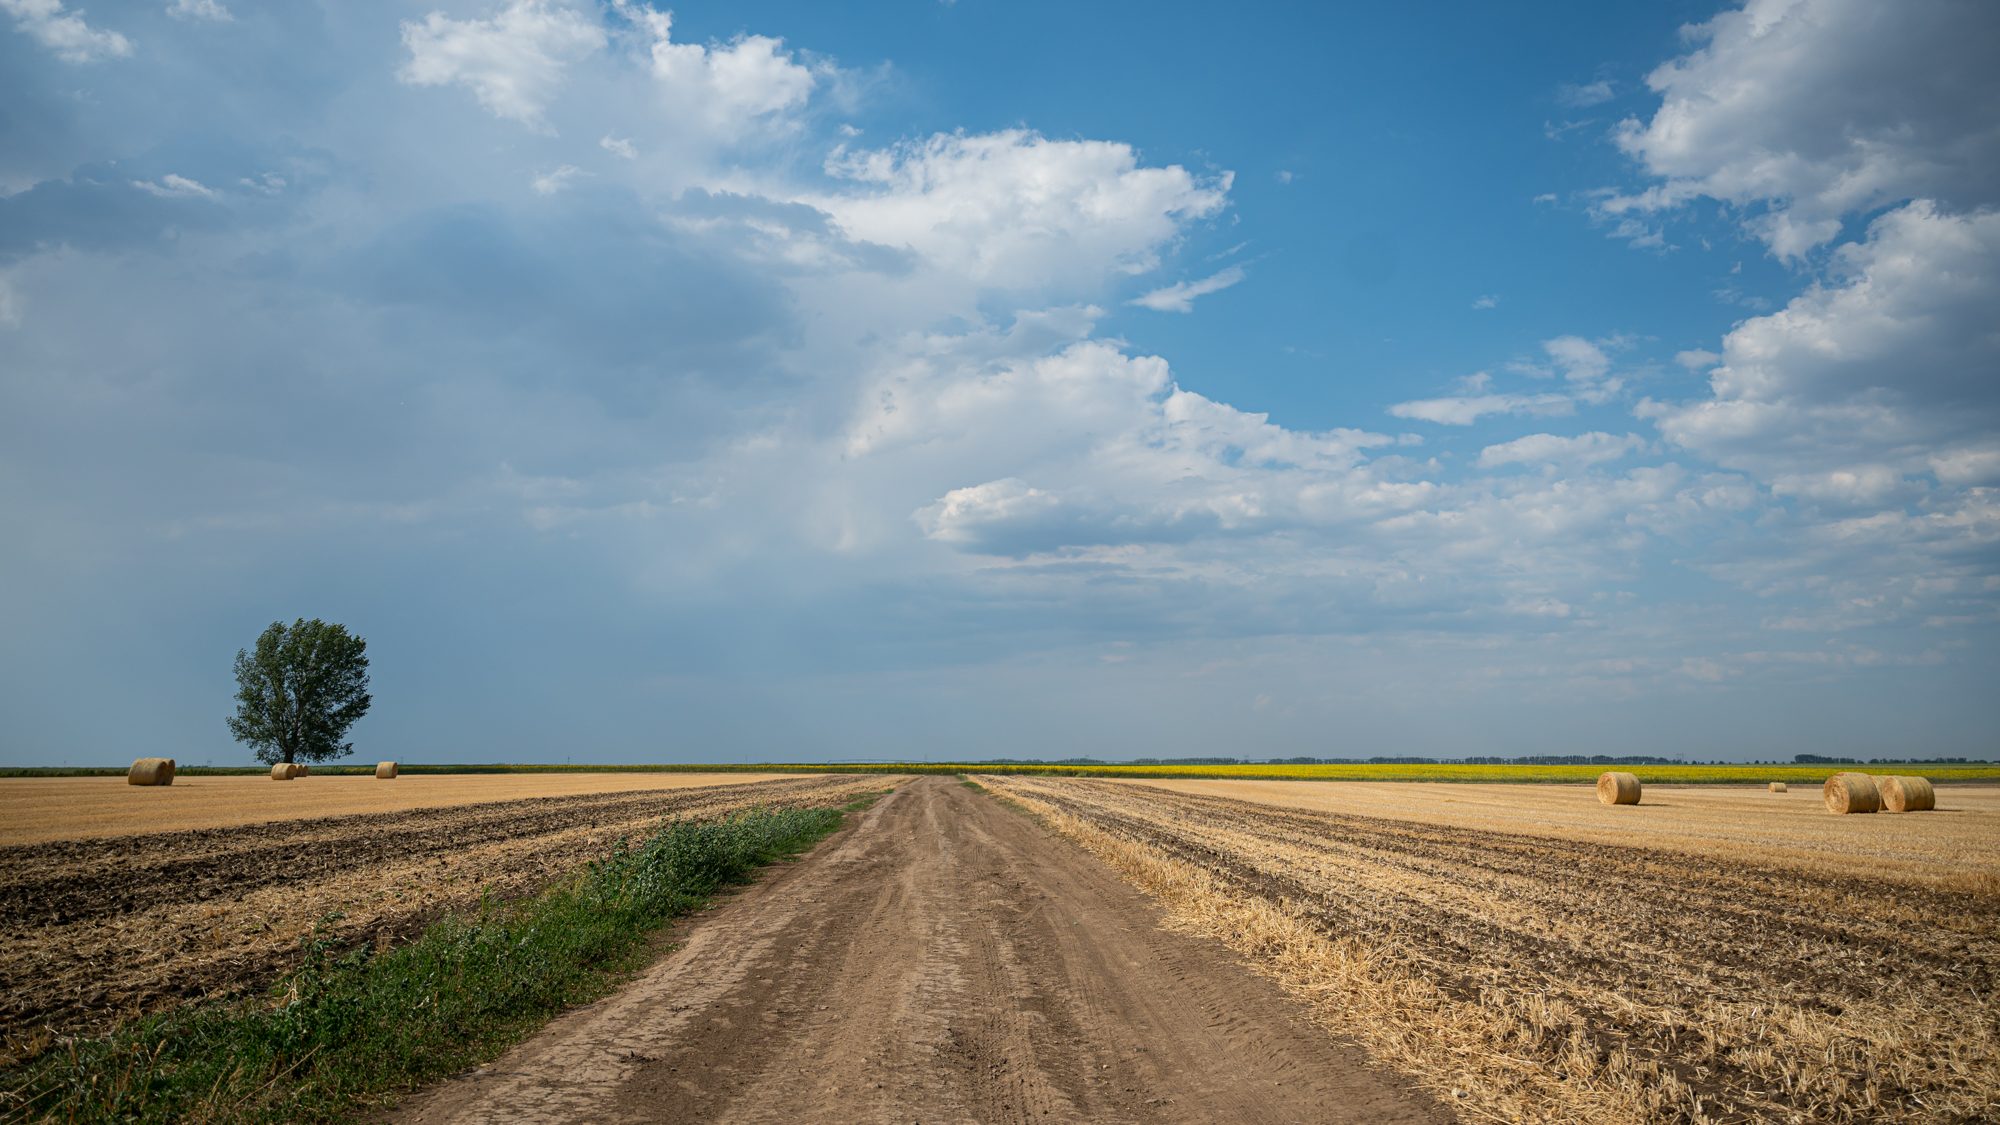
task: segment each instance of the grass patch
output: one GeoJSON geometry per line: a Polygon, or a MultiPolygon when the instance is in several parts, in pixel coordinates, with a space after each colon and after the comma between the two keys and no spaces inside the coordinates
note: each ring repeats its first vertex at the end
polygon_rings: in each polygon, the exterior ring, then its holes
{"type": "Polygon", "coordinates": [[[307,940],[301,968],[260,1000],[180,1009],[145,1018],[103,1038],[67,1043],[4,1079],[0,1089],[0,1118],[78,1121],[282,1121],[330,1119],[385,1100],[384,1096],[490,1058],[569,1006],[598,997],[644,957],[648,935],[762,865],[797,854],[838,828],[845,812],[867,807],[872,795],[838,809],[752,810],[720,820],[672,823],[636,845],[624,844],[579,875],[529,900],[487,904],[474,915],[445,918],[408,944],[380,953],[368,948],[341,950],[322,940],[307,940]]]}

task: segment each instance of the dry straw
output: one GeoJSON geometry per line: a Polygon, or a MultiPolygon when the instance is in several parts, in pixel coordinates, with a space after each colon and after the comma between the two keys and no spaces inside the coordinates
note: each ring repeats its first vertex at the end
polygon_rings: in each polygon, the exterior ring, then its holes
{"type": "Polygon", "coordinates": [[[398,775],[398,764],[393,761],[382,761],[375,767],[375,778],[380,779],[395,779],[398,775]]]}
{"type": "Polygon", "coordinates": [[[301,777],[309,776],[310,768],[308,764],[298,764],[296,776],[301,777]]]}
{"type": "Polygon", "coordinates": [[[299,774],[300,767],[293,763],[277,763],[272,766],[271,773],[272,780],[281,781],[287,781],[295,779],[299,774]]]}
{"type": "Polygon", "coordinates": [[[1784,793],[1788,792],[1788,787],[1786,782],[1769,782],[1768,788],[1769,792],[1776,793],[1784,793]]]}
{"type": "Polygon", "coordinates": [[[1607,805],[1637,805],[1641,796],[1641,785],[1639,779],[1632,773],[1607,771],[1601,774],[1596,783],[1597,794],[1601,803],[1607,805]]]}
{"type": "Polygon", "coordinates": [[[175,760],[170,758],[147,757],[136,759],[128,771],[128,784],[135,786],[169,786],[173,784],[176,770],[175,760]]]}
{"type": "Polygon", "coordinates": [[[1931,784],[1926,778],[1910,776],[1894,776],[1877,779],[1884,810],[1897,813],[1935,810],[1935,793],[1931,784]]]}
{"type": "Polygon", "coordinates": [[[1856,814],[1877,812],[1881,806],[1881,794],[1873,779],[1862,773],[1845,772],[1834,774],[1823,785],[1823,798],[1829,812],[1836,814],[1856,814]]]}

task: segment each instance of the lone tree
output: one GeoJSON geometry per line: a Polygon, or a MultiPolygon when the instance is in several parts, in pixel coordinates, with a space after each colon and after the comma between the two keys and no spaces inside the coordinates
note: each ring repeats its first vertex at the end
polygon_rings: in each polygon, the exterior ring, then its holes
{"type": "Polygon", "coordinates": [[[240,649],[233,664],[238,685],[236,714],[227,721],[233,737],[255,748],[257,758],[266,763],[319,762],[351,754],[353,745],[341,741],[349,728],[367,712],[370,702],[364,640],[338,624],[315,620],[297,619],[290,627],[275,621],[257,639],[254,652],[240,649]]]}

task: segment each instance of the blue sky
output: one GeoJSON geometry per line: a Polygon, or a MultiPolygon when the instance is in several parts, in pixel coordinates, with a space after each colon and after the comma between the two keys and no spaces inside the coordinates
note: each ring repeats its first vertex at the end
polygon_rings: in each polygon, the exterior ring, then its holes
{"type": "Polygon", "coordinates": [[[141,752],[228,762],[229,659],[270,620],[321,615],[369,638],[378,703],[353,733],[362,755],[409,760],[725,760],[890,757],[1647,753],[1747,760],[1810,753],[1992,755],[2000,609],[2000,80],[2000,15],[1976,0],[1435,6],[941,4],[679,6],[551,0],[267,6],[217,0],[0,0],[0,724],[0,763],[116,763],[141,752]]]}

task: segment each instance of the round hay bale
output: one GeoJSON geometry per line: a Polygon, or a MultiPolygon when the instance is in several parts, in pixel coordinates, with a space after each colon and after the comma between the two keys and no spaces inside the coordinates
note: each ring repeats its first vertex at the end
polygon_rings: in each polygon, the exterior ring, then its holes
{"type": "Polygon", "coordinates": [[[308,764],[297,764],[297,772],[295,776],[300,777],[304,777],[309,776],[310,768],[308,764]]]}
{"type": "Polygon", "coordinates": [[[1631,773],[1608,771],[1601,774],[1596,783],[1597,795],[1603,805],[1637,805],[1641,796],[1641,785],[1639,779],[1631,773]]]}
{"type": "Polygon", "coordinates": [[[1881,801],[1880,793],[1873,779],[1865,774],[1852,772],[1834,773],[1823,785],[1823,798],[1828,811],[1835,814],[1857,814],[1878,812],[1881,801]]]}
{"type": "Polygon", "coordinates": [[[1883,808],[1887,811],[1896,813],[1935,810],[1935,795],[1933,787],[1927,779],[1913,776],[1896,776],[1882,779],[1878,786],[1881,791],[1883,808]]]}
{"type": "Polygon", "coordinates": [[[1784,782],[1771,782],[1768,786],[1769,792],[1776,793],[1784,793],[1788,792],[1788,785],[1784,782]]]}
{"type": "Polygon", "coordinates": [[[398,775],[398,763],[391,761],[382,761],[375,767],[375,778],[380,779],[395,779],[398,775]]]}
{"type": "Polygon", "coordinates": [[[283,781],[293,780],[298,776],[299,766],[294,763],[277,763],[272,766],[271,773],[272,780],[283,781]]]}
{"type": "Polygon", "coordinates": [[[169,786],[173,784],[176,769],[175,760],[170,758],[147,757],[136,759],[128,771],[128,784],[135,786],[169,786]]]}

